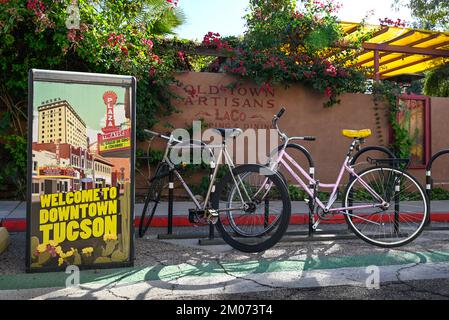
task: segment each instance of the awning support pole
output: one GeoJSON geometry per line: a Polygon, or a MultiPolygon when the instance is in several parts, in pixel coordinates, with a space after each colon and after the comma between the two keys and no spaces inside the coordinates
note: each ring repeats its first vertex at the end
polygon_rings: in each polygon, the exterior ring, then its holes
{"type": "Polygon", "coordinates": [[[380,72],[379,67],[380,63],[379,52],[378,50],[374,50],[374,80],[377,82],[381,81],[380,80],[380,72]]]}

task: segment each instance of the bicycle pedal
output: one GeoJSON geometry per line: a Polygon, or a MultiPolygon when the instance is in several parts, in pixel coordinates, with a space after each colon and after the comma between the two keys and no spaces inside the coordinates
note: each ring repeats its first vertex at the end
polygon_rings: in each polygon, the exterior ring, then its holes
{"type": "Polygon", "coordinates": [[[207,218],[205,210],[189,209],[189,222],[195,225],[200,226],[204,226],[209,224],[209,222],[207,218]]]}
{"type": "Polygon", "coordinates": [[[211,223],[212,224],[216,224],[218,221],[218,213],[216,210],[212,209],[201,210],[193,209],[189,209],[189,222],[195,224],[202,224],[202,225],[211,223]]]}
{"type": "Polygon", "coordinates": [[[204,210],[190,209],[189,210],[189,222],[195,224],[200,223],[200,219],[199,218],[200,216],[204,216],[204,210]]]}
{"type": "Polygon", "coordinates": [[[218,214],[217,210],[213,209],[208,209],[206,210],[207,214],[207,219],[211,224],[215,225],[218,221],[219,214],[218,214]]]}

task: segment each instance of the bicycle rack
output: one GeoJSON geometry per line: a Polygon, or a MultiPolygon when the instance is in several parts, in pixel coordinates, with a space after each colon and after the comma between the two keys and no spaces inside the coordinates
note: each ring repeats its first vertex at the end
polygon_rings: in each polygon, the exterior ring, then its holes
{"type": "MultiPolygon", "coordinates": [[[[349,229],[341,230],[335,230],[331,232],[317,231],[312,228],[315,221],[314,208],[312,201],[309,201],[308,224],[308,230],[304,231],[287,231],[281,242],[300,242],[323,241],[344,240],[359,239],[349,229]]],[[[173,192],[174,178],[172,173],[169,177],[168,212],[167,234],[158,234],[158,239],[198,239],[199,245],[216,245],[225,244],[224,240],[215,236],[215,229],[213,225],[210,225],[208,234],[193,234],[189,233],[183,234],[173,234],[173,205],[174,199],[173,192]]],[[[354,165],[359,158],[365,153],[369,151],[378,151],[384,153],[389,157],[387,161],[394,159],[394,163],[406,162],[404,159],[396,159],[394,155],[388,148],[377,146],[371,146],[361,149],[354,157],[350,165],[354,165]]],[[[440,152],[433,156],[426,170],[426,191],[430,200],[431,190],[431,168],[434,161],[443,154],[449,154],[449,149],[440,152]]],[[[309,161],[309,174],[313,179],[315,172],[315,168],[313,159],[304,147],[302,151],[309,161]]],[[[449,230],[449,227],[430,227],[430,219],[425,230],[449,230]]],[[[429,212],[430,210],[430,202],[429,204],[429,212]]]]}
{"type": "MultiPolygon", "coordinates": [[[[173,172],[170,172],[169,177],[169,183],[168,202],[167,225],[167,230],[166,234],[157,234],[157,238],[161,240],[178,239],[190,239],[203,238],[207,238],[212,241],[215,237],[215,232],[214,234],[215,229],[213,225],[209,225],[209,231],[207,235],[197,234],[199,233],[195,233],[173,234],[173,220],[174,186],[174,176],[173,172]]],[[[212,168],[209,175],[212,176],[212,168]]]]}
{"type": "Polygon", "coordinates": [[[433,163],[440,157],[446,154],[449,154],[449,149],[443,149],[438,152],[432,156],[426,168],[426,191],[429,201],[429,212],[428,221],[427,219],[425,230],[436,231],[444,231],[449,230],[449,227],[438,227],[432,226],[431,219],[431,198],[433,186],[432,173],[431,175],[433,163]]]}

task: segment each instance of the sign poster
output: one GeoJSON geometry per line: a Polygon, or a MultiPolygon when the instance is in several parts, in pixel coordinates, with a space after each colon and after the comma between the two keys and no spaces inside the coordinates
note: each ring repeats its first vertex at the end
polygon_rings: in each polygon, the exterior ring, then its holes
{"type": "Polygon", "coordinates": [[[127,76],[108,75],[39,70],[30,70],[29,115],[28,174],[27,231],[27,270],[32,272],[62,270],[71,264],[83,268],[100,268],[132,265],[133,256],[134,169],[135,127],[135,78],[127,76]]]}

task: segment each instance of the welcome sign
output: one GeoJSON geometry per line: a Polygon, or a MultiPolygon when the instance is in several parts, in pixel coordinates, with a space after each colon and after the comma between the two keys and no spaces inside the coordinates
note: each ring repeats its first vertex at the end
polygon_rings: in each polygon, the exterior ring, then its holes
{"type": "Polygon", "coordinates": [[[27,271],[47,271],[64,269],[69,265],[76,265],[83,268],[100,268],[132,265],[133,257],[134,168],[135,128],[135,93],[136,83],[134,77],[42,70],[30,70],[28,170],[27,235],[27,271]]]}

